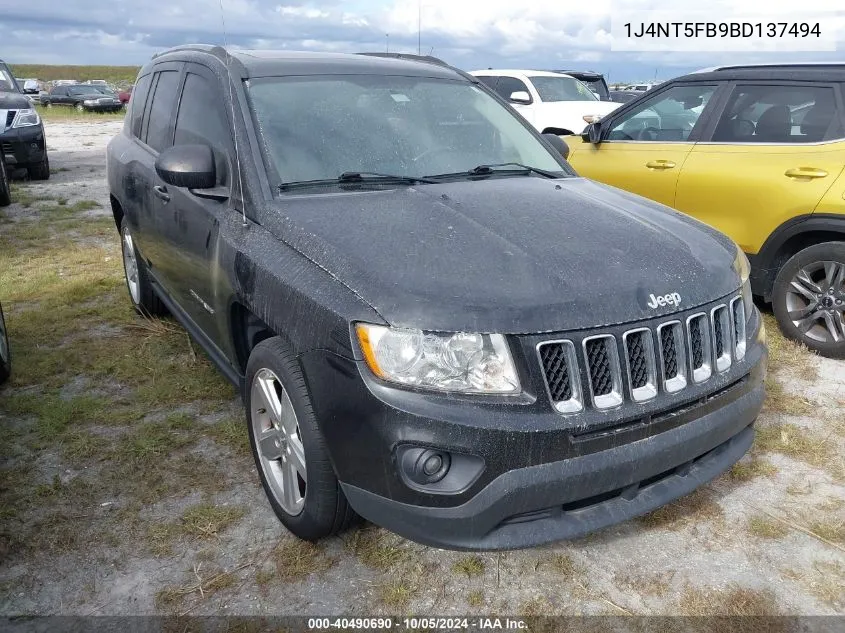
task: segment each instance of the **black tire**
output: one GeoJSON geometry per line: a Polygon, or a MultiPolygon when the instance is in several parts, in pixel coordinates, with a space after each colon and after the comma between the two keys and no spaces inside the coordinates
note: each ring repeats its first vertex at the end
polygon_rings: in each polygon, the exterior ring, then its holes
{"type": "Polygon", "coordinates": [[[40,180],[38,181],[48,180],[50,176],[50,171],[49,160],[45,149],[44,157],[41,162],[28,166],[27,169],[30,180],[40,180]]]}
{"type": "Polygon", "coordinates": [[[799,342],[823,356],[833,358],[845,358],[845,258],[845,242],[826,242],[803,249],[788,260],[778,272],[774,285],[772,297],[773,312],[782,331],[786,337],[799,342]],[[809,277],[809,283],[799,283],[806,293],[797,292],[792,283],[803,270],[802,278],[809,277]],[[834,271],[832,284],[827,281],[826,270],[834,271]],[[830,262],[838,264],[839,268],[833,267],[830,262]]]}
{"type": "Polygon", "coordinates": [[[9,377],[11,373],[11,355],[8,336],[2,306],[0,304],[0,384],[4,383],[9,377]]]}
{"type": "Polygon", "coordinates": [[[11,204],[11,195],[8,171],[5,164],[5,159],[0,151],[0,207],[4,207],[11,204]]]}
{"type": "Polygon", "coordinates": [[[43,101],[42,104],[45,108],[50,108],[52,107],[52,103],[49,101],[43,101]]]}
{"type": "Polygon", "coordinates": [[[330,462],[324,439],[318,427],[298,361],[279,337],[273,337],[258,344],[251,352],[247,366],[244,397],[250,443],[263,488],[274,512],[287,529],[300,539],[314,541],[336,534],[348,528],[358,518],[346,500],[330,462]],[[265,473],[258,447],[253,422],[253,405],[260,406],[260,402],[253,402],[253,385],[257,374],[268,370],[275,374],[289,398],[296,417],[307,470],[307,479],[301,511],[294,515],[285,510],[265,473]]]}
{"type": "Polygon", "coordinates": [[[167,308],[154,291],[144,263],[138,252],[134,242],[131,238],[131,232],[125,217],[121,224],[121,246],[123,259],[125,278],[129,295],[135,309],[140,314],[147,317],[164,316],[168,314],[167,308]],[[132,252],[137,269],[137,290],[133,290],[133,284],[127,258],[128,243],[131,244],[132,252]],[[127,243],[127,233],[130,238],[127,243]]]}

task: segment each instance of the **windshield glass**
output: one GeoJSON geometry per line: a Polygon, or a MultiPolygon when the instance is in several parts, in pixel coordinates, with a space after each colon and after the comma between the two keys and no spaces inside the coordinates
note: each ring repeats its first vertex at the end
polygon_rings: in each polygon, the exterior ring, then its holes
{"type": "Polygon", "coordinates": [[[577,101],[597,101],[596,97],[593,93],[585,84],[578,80],[570,77],[562,76],[534,76],[530,78],[540,96],[542,102],[577,101]]]}
{"type": "Polygon", "coordinates": [[[250,82],[249,91],[256,117],[270,157],[282,183],[335,179],[345,172],[366,172],[418,177],[467,171],[482,164],[519,163],[562,174],[569,173],[511,112],[481,89],[468,82],[428,78],[376,75],[259,78],[250,82]]]}
{"type": "Polygon", "coordinates": [[[5,69],[0,68],[0,92],[17,92],[14,81],[5,69]]]}

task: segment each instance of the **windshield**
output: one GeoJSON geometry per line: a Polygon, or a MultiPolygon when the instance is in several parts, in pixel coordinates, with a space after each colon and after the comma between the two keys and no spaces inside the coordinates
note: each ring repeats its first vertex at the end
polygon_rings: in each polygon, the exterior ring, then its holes
{"type": "Polygon", "coordinates": [[[432,175],[465,172],[483,164],[519,163],[565,175],[569,173],[509,110],[481,89],[469,82],[429,78],[375,75],[261,78],[250,82],[249,91],[256,117],[270,157],[282,183],[336,179],[342,174],[368,172],[420,178],[432,175]]]}
{"type": "Polygon", "coordinates": [[[597,101],[596,97],[593,93],[585,84],[578,80],[570,77],[562,76],[534,76],[529,78],[534,85],[543,102],[578,101],[597,101]]]}
{"type": "Polygon", "coordinates": [[[4,68],[0,68],[0,92],[17,92],[17,88],[15,87],[15,83],[8,72],[4,68]]]}

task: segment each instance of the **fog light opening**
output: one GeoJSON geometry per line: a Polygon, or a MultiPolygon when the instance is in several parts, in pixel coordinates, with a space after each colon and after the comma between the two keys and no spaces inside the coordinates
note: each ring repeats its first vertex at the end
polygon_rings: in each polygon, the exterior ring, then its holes
{"type": "Polygon", "coordinates": [[[434,484],[444,479],[450,470],[451,464],[451,455],[447,452],[424,448],[414,448],[403,452],[401,467],[408,479],[417,484],[424,486],[434,484]]]}

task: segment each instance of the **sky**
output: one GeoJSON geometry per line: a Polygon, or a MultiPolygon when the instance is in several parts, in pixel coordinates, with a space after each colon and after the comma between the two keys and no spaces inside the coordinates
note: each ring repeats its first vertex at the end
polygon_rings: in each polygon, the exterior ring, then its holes
{"type": "Polygon", "coordinates": [[[670,78],[698,68],[725,63],[810,60],[845,60],[845,9],[840,9],[841,0],[815,0],[811,16],[806,3],[778,0],[739,3],[728,0],[676,0],[668,5],[658,0],[340,0],[255,0],[30,0],[23,2],[0,1],[0,56],[10,63],[141,65],[157,52],[174,45],[193,42],[224,44],[241,48],[267,48],[351,52],[367,51],[418,52],[435,55],[467,71],[479,68],[591,69],[604,73],[612,81],[644,81],[670,78]],[[831,52],[695,51],[619,52],[619,15],[648,15],[659,8],[663,19],[677,20],[727,18],[743,10],[743,19],[805,21],[820,19],[831,52]]]}

